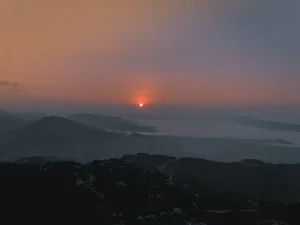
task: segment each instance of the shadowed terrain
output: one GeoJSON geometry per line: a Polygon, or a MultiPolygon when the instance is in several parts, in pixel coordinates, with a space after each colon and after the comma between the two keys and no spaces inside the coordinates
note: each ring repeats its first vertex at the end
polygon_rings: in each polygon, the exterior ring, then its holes
{"type": "MultiPolygon", "coordinates": [[[[125,156],[121,159],[97,160],[84,164],[71,161],[60,161],[52,162],[38,161],[36,157],[16,163],[0,163],[0,177],[2,184],[0,188],[2,219],[9,219],[14,222],[21,217],[23,222],[36,222],[43,218],[50,222],[61,221],[73,222],[98,223],[110,225],[114,224],[167,225],[176,224],[180,225],[187,224],[228,225],[226,224],[237,225],[274,224],[269,221],[281,221],[291,225],[299,224],[299,204],[285,204],[278,202],[260,200],[256,201],[253,196],[248,202],[248,206],[243,203],[240,192],[221,192],[222,180],[212,179],[213,171],[220,166],[220,170],[234,165],[211,162],[198,159],[184,159],[177,160],[171,157],[156,155],[139,154],[125,156]],[[174,180],[169,178],[171,170],[175,167],[174,163],[180,163],[184,177],[174,170],[174,180]],[[192,170],[197,175],[196,179],[189,178],[192,170]],[[199,167],[189,166],[194,160],[198,162],[199,167]],[[206,167],[201,176],[196,172],[201,168],[206,167]],[[17,217],[10,217],[12,211],[17,217]],[[167,163],[166,168],[162,170],[162,166],[167,163]],[[40,216],[35,217],[32,213],[40,216]]],[[[285,172],[275,175],[281,170],[280,165],[265,165],[264,163],[250,160],[236,165],[239,169],[244,168],[239,174],[246,176],[255,169],[254,165],[264,166],[260,171],[274,171],[274,175],[269,178],[265,183],[271,184],[280,183],[285,172]]],[[[227,182],[243,191],[246,187],[238,186],[233,180],[240,182],[238,177],[233,173],[231,177],[223,177],[227,182]]],[[[250,186],[254,194],[260,191],[254,186],[250,186]]],[[[248,184],[256,179],[249,176],[248,184]]],[[[281,189],[284,195],[289,189],[281,189]]],[[[265,184],[258,189],[265,189],[265,184]]],[[[300,171],[297,167],[294,171],[300,171]]]]}

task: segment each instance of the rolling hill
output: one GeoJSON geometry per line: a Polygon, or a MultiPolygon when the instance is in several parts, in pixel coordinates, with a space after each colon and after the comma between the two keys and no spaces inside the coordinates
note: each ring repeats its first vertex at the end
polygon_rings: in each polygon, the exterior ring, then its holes
{"type": "Polygon", "coordinates": [[[0,154],[13,158],[17,157],[39,155],[56,155],[60,157],[67,157],[76,158],[82,161],[88,161],[97,158],[104,158],[119,157],[125,154],[143,151],[143,152],[156,153],[170,151],[176,152],[182,150],[180,144],[165,137],[147,136],[134,133],[129,135],[125,134],[115,133],[77,123],[71,120],[61,117],[47,117],[38,121],[30,123],[10,135],[5,141],[0,149],[0,154]]]}
{"type": "Polygon", "coordinates": [[[282,123],[284,122],[267,120],[258,119],[250,117],[244,117],[233,120],[237,123],[248,126],[252,126],[258,128],[267,129],[265,130],[283,131],[296,132],[300,132],[300,124],[282,123]]]}
{"type": "Polygon", "coordinates": [[[27,123],[26,121],[20,118],[9,113],[6,113],[0,112],[0,132],[8,131],[21,128],[23,126],[27,123]]]}
{"type": "Polygon", "coordinates": [[[81,124],[85,124],[85,125],[103,129],[106,130],[112,131],[129,132],[156,132],[155,128],[147,125],[141,124],[137,122],[132,121],[118,117],[106,116],[97,115],[89,114],[74,114],[69,117],[69,119],[81,124]]]}

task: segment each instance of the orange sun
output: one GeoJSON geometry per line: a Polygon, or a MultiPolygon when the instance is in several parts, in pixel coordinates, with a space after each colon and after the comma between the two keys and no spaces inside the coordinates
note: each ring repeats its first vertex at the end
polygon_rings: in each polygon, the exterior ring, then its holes
{"type": "Polygon", "coordinates": [[[139,107],[143,107],[144,105],[145,104],[141,103],[140,102],[139,107]]]}

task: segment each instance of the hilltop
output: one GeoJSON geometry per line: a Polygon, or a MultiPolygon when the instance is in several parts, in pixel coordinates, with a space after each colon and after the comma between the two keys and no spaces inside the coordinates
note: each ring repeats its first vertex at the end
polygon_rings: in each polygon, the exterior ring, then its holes
{"type": "Polygon", "coordinates": [[[74,114],[69,117],[70,120],[76,121],[75,122],[102,129],[111,131],[130,132],[156,132],[156,129],[153,127],[133,121],[118,117],[109,116],[105,116],[89,114],[74,114]]]}
{"type": "Polygon", "coordinates": [[[178,152],[183,151],[179,143],[164,137],[151,136],[147,136],[139,134],[130,134],[110,132],[97,128],[77,123],[69,119],[54,116],[44,118],[34,122],[29,123],[9,134],[2,141],[0,148],[0,153],[11,158],[26,156],[43,155],[56,155],[60,157],[75,158],[79,159],[84,162],[97,158],[103,159],[106,158],[118,157],[131,152],[136,153],[140,151],[146,152],[163,153],[169,151],[178,152]]]}

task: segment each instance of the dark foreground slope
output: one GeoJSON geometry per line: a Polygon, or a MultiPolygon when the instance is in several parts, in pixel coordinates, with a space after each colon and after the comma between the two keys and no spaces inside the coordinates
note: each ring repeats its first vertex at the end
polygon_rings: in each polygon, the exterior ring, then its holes
{"type": "MultiPolygon", "coordinates": [[[[201,190],[197,192],[188,186],[193,184],[182,183],[178,182],[174,183],[169,181],[169,174],[163,171],[149,170],[142,168],[137,164],[121,159],[113,159],[102,161],[95,161],[84,165],[74,162],[58,162],[39,164],[35,159],[33,163],[28,160],[23,164],[0,164],[0,176],[1,182],[0,191],[2,219],[9,219],[11,223],[20,218],[23,223],[30,222],[44,221],[56,223],[66,221],[68,225],[73,222],[83,222],[93,224],[123,224],[138,224],[142,225],[171,224],[194,224],[202,222],[208,225],[253,225],[260,221],[269,220],[283,221],[291,225],[300,223],[299,215],[299,205],[288,205],[261,202],[257,212],[241,212],[237,204],[230,213],[220,214],[206,211],[199,196],[201,190]]],[[[158,161],[159,156],[155,156],[155,161],[160,165],[158,161]]],[[[170,162],[168,158],[165,162],[170,162]]]]}
{"type": "Polygon", "coordinates": [[[238,201],[240,206],[245,208],[254,207],[253,202],[264,201],[271,201],[289,204],[296,202],[300,200],[300,164],[272,164],[253,159],[247,159],[239,162],[225,163],[196,158],[176,158],[161,156],[159,161],[158,156],[145,154],[123,156],[124,159],[152,168],[156,166],[165,173],[169,174],[173,181],[177,183],[187,183],[191,189],[198,193],[202,200],[202,203],[210,208],[217,209],[225,209],[232,208],[238,201]],[[212,206],[212,199],[217,199],[212,206]]]}

